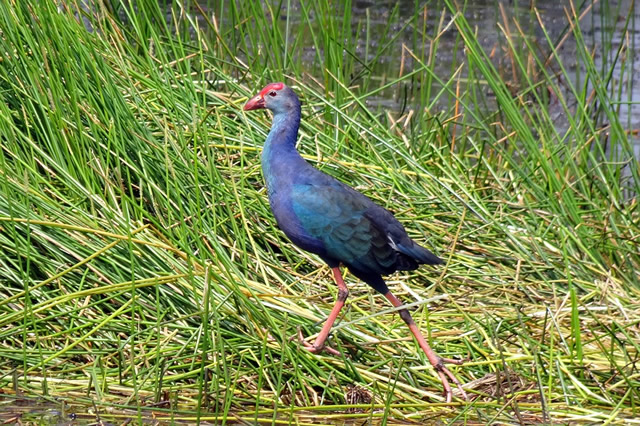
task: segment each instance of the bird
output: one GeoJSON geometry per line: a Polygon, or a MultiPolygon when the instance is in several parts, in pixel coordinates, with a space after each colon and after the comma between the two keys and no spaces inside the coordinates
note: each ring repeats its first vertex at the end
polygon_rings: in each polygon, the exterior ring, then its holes
{"type": "Polygon", "coordinates": [[[268,84],[244,105],[243,111],[267,109],[273,113],[272,124],[261,153],[261,164],[271,210],[279,227],[292,242],[303,250],[316,254],[330,267],[338,290],[337,300],[314,343],[301,340],[305,348],[314,354],[326,350],[334,355],[340,353],[324,345],[349,293],[340,269],[341,263],[355,276],[381,294],[396,308],[439,377],[448,403],[452,401],[452,390],[449,381],[455,383],[462,396],[467,399],[462,384],[444,364],[462,365],[462,361],[440,357],[428,344],[409,312],[398,298],[391,293],[382,276],[399,271],[416,270],[421,264],[436,265],[444,263],[440,258],[411,239],[403,226],[391,212],[342,182],[312,166],[297,152],[296,145],[301,118],[301,103],[293,90],[281,81],[268,84]]]}

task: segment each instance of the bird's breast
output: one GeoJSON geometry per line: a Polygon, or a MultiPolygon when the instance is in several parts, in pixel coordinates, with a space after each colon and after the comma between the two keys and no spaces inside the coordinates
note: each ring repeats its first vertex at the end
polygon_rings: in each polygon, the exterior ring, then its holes
{"type": "Polygon", "coordinates": [[[323,241],[307,232],[293,208],[293,187],[302,182],[307,182],[313,169],[297,152],[293,147],[287,148],[280,145],[268,145],[264,148],[262,156],[262,165],[270,206],[279,227],[293,243],[304,250],[324,256],[326,252],[323,241]]]}
{"type": "Polygon", "coordinates": [[[323,241],[309,234],[300,221],[292,207],[290,195],[287,195],[286,190],[281,188],[280,191],[275,191],[269,194],[269,198],[270,206],[279,227],[294,244],[302,249],[322,256],[326,256],[326,250],[323,241]]]}

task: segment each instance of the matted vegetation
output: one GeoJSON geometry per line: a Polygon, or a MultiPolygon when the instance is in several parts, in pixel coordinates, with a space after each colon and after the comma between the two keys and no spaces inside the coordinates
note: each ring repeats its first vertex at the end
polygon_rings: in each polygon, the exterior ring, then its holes
{"type": "Polygon", "coordinates": [[[622,35],[620,44],[597,44],[609,61],[598,67],[580,28],[592,5],[567,5],[565,36],[554,40],[531,8],[532,30],[504,15],[498,61],[481,48],[461,8],[453,3],[417,7],[409,19],[390,13],[387,27],[412,32],[415,46],[405,46],[397,75],[379,79],[372,70],[392,45],[381,43],[364,57],[358,55],[348,3],[343,11],[327,0],[295,3],[301,20],[293,21],[284,4],[257,1],[227,2],[212,7],[171,5],[169,17],[156,1],[112,2],[81,11],[74,2],[26,2],[13,0],[0,4],[0,390],[8,399],[38,397],[86,420],[121,421],[125,419],[231,423],[423,422],[516,423],[585,421],[617,423],[638,418],[640,321],[640,250],[639,171],[633,148],[639,132],[617,114],[626,102],[621,87],[637,79],[633,55],[628,55],[629,10],[603,12],[603,27],[622,35]],[[294,86],[304,102],[299,150],[313,163],[393,210],[415,239],[444,257],[446,265],[388,277],[391,289],[410,306],[419,325],[442,356],[467,358],[465,365],[452,368],[473,398],[444,405],[439,380],[391,306],[348,274],[352,294],[330,342],[344,356],[312,355],[289,338],[300,330],[311,339],[330,310],[338,292],[321,260],[294,248],[277,228],[268,207],[258,159],[270,123],[267,114],[244,115],[240,107],[255,90],[276,79],[294,86]],[[393,90],[406,94],[407,105],[401,112],[370,108],[367,100],[393,90]],[[441,38],[453,38],[457,53],[447,76],[434,71],[441,38]],[[553,52],[569,39],[574,42],[578,66],[568,67],[553,52]],[[316,47],[311,61],[302,61],[302,36],[316,47]],[[427,25],[426,15],[442,13],[439,26],[427,25]]]}

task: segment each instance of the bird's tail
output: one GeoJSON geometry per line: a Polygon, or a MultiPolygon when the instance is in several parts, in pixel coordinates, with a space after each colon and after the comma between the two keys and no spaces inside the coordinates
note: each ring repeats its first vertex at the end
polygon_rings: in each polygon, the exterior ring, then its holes
{"type": "Polygon", "coordinates": [[[411,242],[411,246],[409,247],[399,244],[397,246],[397,250],[401,253],[409,257],[413,260],[418,264],[427,264],[434,265],[443,263],[443,260],[428,250],[412,241],[411,242]]]}

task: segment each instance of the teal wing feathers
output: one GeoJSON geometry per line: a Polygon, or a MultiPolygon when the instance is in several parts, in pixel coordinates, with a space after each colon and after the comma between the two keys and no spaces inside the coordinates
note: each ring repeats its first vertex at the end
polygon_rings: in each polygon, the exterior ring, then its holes
{"type": "Polygon", "coordinates": [[[306,232],[323,242],[327,256],[339,260],[348,265],[381,273],[387,273],[394,269],[397,253],[390,242],[389,237],[386,233],[372,217],[372,209],[383,209],[364,196],[343,185],[328,185],[294,184],[291,195],[293,212],[306,232]]]}

